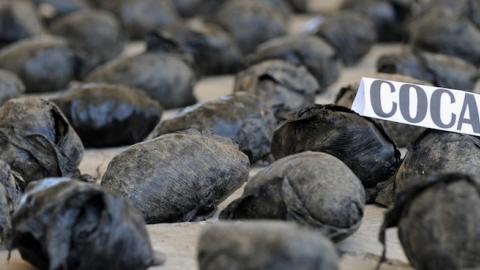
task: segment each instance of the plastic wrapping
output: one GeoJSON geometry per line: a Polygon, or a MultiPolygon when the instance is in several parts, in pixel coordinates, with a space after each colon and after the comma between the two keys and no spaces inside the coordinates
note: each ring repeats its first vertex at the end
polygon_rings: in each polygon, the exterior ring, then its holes
{"type": "Polygon", "coordinates": [[[116,193],[129,200],[136,208],[140,210],[148,223],[162,223],[185,222],[204,219],[212,215],[217,206],[221,202],[248,180],[249,164],[248,157],[238,150],[238,146],[226,139],[209,135],[203,135],[194,131],[186,133],[167,134],[160,137],[131,147],[114,158],[109,165],[101,183],[103,187],[116,193]]]}

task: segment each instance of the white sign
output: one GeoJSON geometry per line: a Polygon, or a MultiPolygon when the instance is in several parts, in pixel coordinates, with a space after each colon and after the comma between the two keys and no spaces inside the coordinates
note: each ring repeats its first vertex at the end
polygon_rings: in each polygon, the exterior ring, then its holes
{"type": "Polygon", "coordinates": [[[429,128],[480,136],[480,118],[479,114],[480,100],[480,95],[464,91],[413,84],[370,78],[362,78],[358,91],[352,106],[352,110],[363,116],[386,120],[429,128]]]}

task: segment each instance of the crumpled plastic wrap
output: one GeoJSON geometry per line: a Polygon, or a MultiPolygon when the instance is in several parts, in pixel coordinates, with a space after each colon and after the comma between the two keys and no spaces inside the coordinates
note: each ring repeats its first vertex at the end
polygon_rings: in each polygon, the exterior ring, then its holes
{"type": "Polygon", "coordinates": [[[410,40],[413,47],[432,52],[445,54],[459,57],[476,65],[480,65],[480,47],[471,44],[480,44],[480,30],[478,26],[467,17],[460,13],[453,12],[448,9],[436,9],[413,21],[410,26],[410,40]]]}
{"type": "Polygon", "coordinates": [[[242,93],[235,93],[234,95],[223,97],[217,100],[211,101],[185,108],[178,116],[168,120],[161,121],[149,136],[154,138],[164,134],[193,129],[203,132],[209,132],[219,136],[229,138],[239,145],[241,151],[248,155],[251,161],[254,162],[267,158],[270,153],[270,147],[273,134],[277,121],[271,109],[260,99],[248,94],[242,93]]]}
{"type": "Polygon", "coordinates": [[[479,75],[477,68],[472,64],[456,57],[443,54],[431,53],[414,49],[409,50],[405,50],[399,53],[381,55],[377,62],[377,71],[385,73],[398,73],[429,82],[434,86],[469,91],[473,91],[479,75]]]}
{"type": "Polygon", "coordinates": [[[123,51],[126,41],[126,36],[121,27],[120,23],[114,15],[106,11],[94,10],[83,10],[65,16],[53,22],[50,26],[50,30],[53,34],[64,37],[68,42],[70,47],[74,50],[79,63],[79,67],[77,67],[77,78],[82,79],[95,68],[108,61],[120,55],[123,51]]]}
{"type": "Polygon", "coordinates": [[[58,107],[52,103],[45,100],[34,98],[11,99],[0,108],[0,159],[9,164],[11,168],[22,176],[27,184],[32,181],[48,177],[79,175],[78,166],[82,160],[84,149],[80,139],[58,107]]]}
{"type": "Polygon", "coordinates": [[[339,258],[333,244],[319,232],[302,229],[292,224],[269,222],[250,222],[248,223],[228,223],[209,226],[202,234],[199,241],[198,261],[200,270],[222,270],[231,269],[254,270],[289,270],[293,269],[310,270],[339,270],[339,258]]]}
{"type": "Polygon", "coordinates": [[[250,64],[260,63],[266,60],[278,59],[287,61],[295,65],[304,65],[317,80],[320,87],[319,92],[325,91],[329,85],[333,84],[338,79],[340,74],[341,60],[334,48],[325,41],[319,37],[311,35],[305,35],[290,35],[273,39],[266,42],[257,47],[254,53],[247,58],[250,64]]]}
{"type": "Polygon", "coordinates": [[[50,178],[33,184],[22,198],[19,206],[12,218],[12,229],[8,235],[7,245],[10,250],[17,248],[24,259],[39,269],[44,270],[64,269],[81,270],[145,270],[152,266],[159,264],[164,260],[153,251],[144,222],[140,214],[121,198],[107,193],[97,185],[84,183],[71,178],[50,178]]]}
{"type": "Polygon", "coordinates": [[[370,50],[377,40],[377,36],[374,24],[366,17],[358,13],[347,11],[345,11],[328,18],[320,25],[316,35],[324,39],[333,47],[334,47],[338,55],[343,61],[344,65],[352,65],[360,61],[370,50]]]}
{"type": "Polygon", "coordinates": [[[90,0],[93,6],[111,11],[117,15],[122,23],[123,27],[127,30],[131,39],[143,39],[148,32],[160,28],[172,26],[181,22],[181,19],[171,0],[90,0]]]}
{"type": "Polygon", "coordinates": [[[205,219],[213,214],[217,206],[243,184],[248,178],[250,164],[248,158],[239,150],[237,145],[227,139],[193,131],[181,133],[167,134],[151,140],[132,146],[114,158],[109,165],[101,183],[104,188],[119,194],[130,201],[136,208],[140,210],[148,223],[162,223],[185,222],[205,219]]]}
{"type": "Polygon", "coordinates": [[[480,259],[477,255],[480,251],[478,241],[480,234],[478,227],[480,220],[480,212],[478,206],[480,202],[480,184],[477,175],[468,175],[454,173],[450,174],[437,174],[429,176],[421,176],[417,184],[400,193],[397,197],[395,205],[386,214],[379,236],[380,242],[384,245],[383,262],[386,256],[386,232],[388,228],[398,227],[398,235],[404,251],[410,262],[415,269],[476,269],[480,267],[480,259]]]}
{"type": "Polygon", "coordinates": [[[290,113],[305,106],[314,104],[316,92],[318,92],[319,86],[316,80],[304,66],[297,66],[281,60],[267,60],[251,67],[237,74],[235,79],[234,92],[245,92],[258,97],[264,101],[264,103],[270,107],[279,121],[287,119],[290,113]]]}
{"type": "Polygon", "coordinates": [[[302,225],[308,226],[318,230],[326,236],[335,241],[343,240],[357,231],[361,223],[365,201],[365,191],[358,177],[340,160],[326,153],[314,152],[304,152],[299,154],[286,157],[275,162],[255,175],[247,184],[243,196],[232,203],[220,214],[222,219],[244,220],[255,219],[268,219],[294,221],[302,225]]]}
{"type": "Polygon", "coordinates": [[[218,26],[206,23],[201,23],[193,24],[187,25],[179,25],[154,31],[147,36],[147,46],[149,51],[159,51],[185,54],[192,58],[196,69],[200,76],[228,74],[234,73],[243,67],[243,56],[238,47],[229,34],[218,26]]]}
{"type": "Polygon", "coordinates": [[[386,133],[382,126],[372,120],[365,118],[346,108],[332,105],[315,105],[298,111],[296,115],[278,128],[275,132],[272,143],[272,154],[278,159],[286,156],[305,151],[315,151],[328,153],[340,159],[356,174],[366,188],[373,187],[379,183],[388,180],[397,170],[400,163],[400,153],[394,143],[386,133]]]}
{"type": "Polygon", "coordinates": [[[6,235],[11,228],[11,216],[17,205],[20,201],[20,199],[22,192],[21,188],[24,184],[24,180],[15,172],[10,169],[9,165],[4,162],[0,160],[0,247],[2,246],[6,235]]]}
{"type": "Polygon", "coordinates": [[[13,73],[9,71],[5,70],[0,70],[0,106],[4,104],[7,101],[13,98],[16,98],[24,94],[25,90],[25,86],[21,80],[13,73]]]}
{"type": "Polygon", "coordinates": [[[269,4],[262,1],[252,0],[231,0],[224,3],[210,19],[213,22],[218,24],[231,34],[245,56],[254,51],[257,46],[262,43],[273,38],[281,36],[287,33],[287,21],[284,14],[275,7],[273,7],[269,4]]]}
{"type": "Polygon", "coordinates": [[[478,164],[480,157],[480,139],[470,135],[434,130],[426,130],[412,145],[408,147],[408,151],[397,173],[395,181],[395,193],[398,193],[415,184],[418,176],[426,176],[443,173],[460,173],[472,175],[480,175],[480,168],[478,164]]]}
{"type": "Polygon", "coordinates": [[[64,39],[48,36],[40,36],[19,41],[0,50],[0,69],[5,69],[17,74],[25,85],[27,93],[49,92],[61,90],[69,84],[74,78],[77,65],[75,53],[64,39]]]}
{"type": "Polygon", "coordinates": [[[0,0],[0,49],[3,45],[7,45],[14,42],[41,34],[43,30],[42,23],[36,13],[35,8],[29,0],[17,0],[13,1],[9,0],[0,0]]]}
{"type": "Polygon", "coordinates": [[[123,84],[132,87],[142,89],[152,98],[158,100],[164,109],[169,109],[187,106],[194,104],[197,101],[193,94],[193,87],[196,80],[195,73],[186,60],[175,54],[158,52],[147,52],[140,55],[121,57],[108,62],[104,65],[96,69],[86,77],[86,81],[91,82],[101,82],[115,84],[123,84]]]}
{"type": "Polygon", "coordinates": [[[63,112],[69,121],[82,140],[85,147],[107,147],[131,145],[141,141],[149,134],[161,119],[162,109],[160,105],[157,101],[152,99],[145,93],[139,89],[135,89],[120,85],[114,85],[98,83],[91,83],[72,87],[71,89],[60,96],[52,100],[63,112]]]}

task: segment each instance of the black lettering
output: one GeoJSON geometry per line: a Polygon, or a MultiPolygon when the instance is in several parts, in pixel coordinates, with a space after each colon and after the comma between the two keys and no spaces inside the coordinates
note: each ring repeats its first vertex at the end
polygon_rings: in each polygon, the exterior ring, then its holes
{"type": "Polygon", "coordinates": [[[441,105],[442,95],[446,94],[447,95],[449,96],[451,104],[455,102],[455,98],[453,94],[449,91],[444,89],[436,89],[432,95],[430,107],[430,111],[431,115],[433,121],[438,127],[448,129],[448,128],[452,128],[455,124],[456,118],[456,114],[452,113],[451,116],[450,121],[447,123],[442,122],[441,115],[441,105]]]}
{"type": "Polygon", "coordinates": [[[408,84],[403,84],[400,89],[400,110],[405,120],[412,123],[418,123],[424,120],[427,114],[428,104],[428,99],[426,94],[422,88],[416,85],[408,84]],[[417,97],[417,106],[416,115],[412,117],[410,114],[410,89],[414,89],[416,93],[417,97]]]}
{"type": "Polygon", "coordinates": [[[397,103],[393,102],[391,111],[389,112],[384,112],[382,107],[381,96],[381,88],[382,84],[387,84],[390,88],[391,93],[395,92],[395,88],[393,84],[387,81],[380,80],[376,80],[372,83],[371,90],[371,104],[376,115],[381,116],[379,117],[387,118],[391,117],[396,113],[397,107],[397,103]]]}
{"type": "Polygon", "coordinates": [[[464,101],[462,110],[459,118],[457,130],[461,132],[463,124],[470,124],[472,127],[474,132],[476,133],[480,133],[480,121],[478,112],[478,108],[474,95],[467,93],[465,95],[465,99],[464,101]],[[466,114],[467,108],[469,112],[470,118],[466,118],[466,114]]]}

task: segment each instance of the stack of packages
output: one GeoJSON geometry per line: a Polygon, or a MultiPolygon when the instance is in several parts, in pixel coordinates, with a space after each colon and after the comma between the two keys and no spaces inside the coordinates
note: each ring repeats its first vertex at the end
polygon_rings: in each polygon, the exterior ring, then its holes
{"type": "Polygon", "coordinates": [[[345,0],[337,13],[323,15],[323,20],[312,33],[290,34],[289,25],[296,13],[311,13],[309,0],[0,0],[0,242],[10,251],[17,249],[23,258],[38,269],[140,270],[161,264],[168,258],[153,249],[145,224],[192,222],[210,219],[224,200],[244,186],[243,194],[219,213],[219,220],[202,232],[197,249],[199,270],[339,269],[341,258],[335,244],[355,234],[361,224],[367,203],[389,207],[378,239],[385,244],[385,229],[398,226],[401,243],[412,266],[418,269],[480,269],[480,232],[478,228],[480,195],[480,140],[473,136],[431,130],[363,117],[350,110],[358,85],[358,81],[339,89],[334,104],[315,104],[315,98],[328,90],[340,77],[342,69],[357,65],[376,43],[406,43],[401,53],[381,55],[377,63],[377,78],[449,88],[475,89],[480,61],[480,2],[475,0],[345,0]],[[101,180],[78,170],[86,148],[128,147],[111,161],[101,180]],[[219,75],[236,75],[231,95],[199,104],[193,90],[202,78],[219,75]],[[142,41],[147,47],[140,53],[124,54],[128,43],[142,41]],[[182,109],[175,117],[162,119],[163,110],[182,109]],[[249,179],[252,167],[266,166],[249,179]],[[408,147],[403,159],[398,148],[408,147]],[[55,92],[46,99],[37,95],[55,92]]]}

